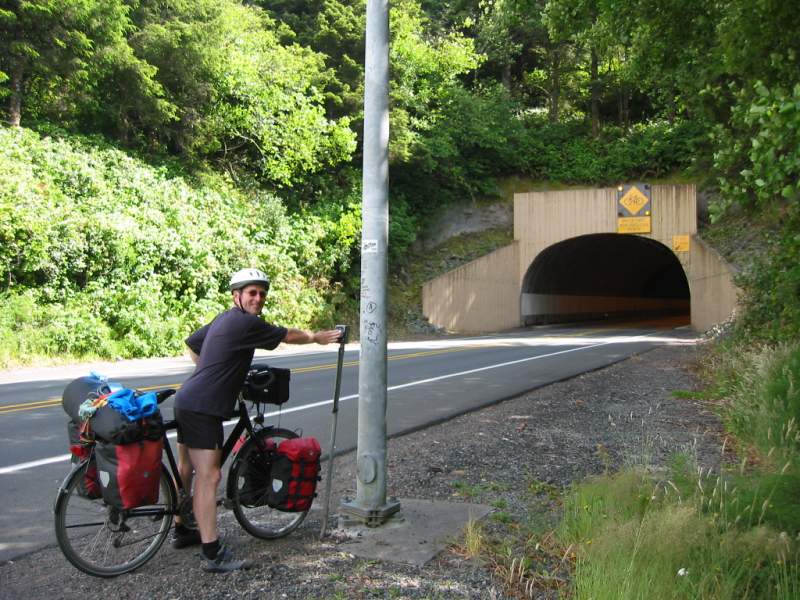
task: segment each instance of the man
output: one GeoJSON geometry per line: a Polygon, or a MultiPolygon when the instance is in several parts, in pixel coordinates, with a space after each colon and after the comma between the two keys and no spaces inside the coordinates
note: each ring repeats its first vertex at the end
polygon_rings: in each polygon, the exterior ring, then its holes
{"type": "Polygon", "coordinates": [[[248,567],[249,562],[235,559],[229,549],[219,543],[216,524],[218,484],[221,478],[221,450],[223,443],[223,421],[233,415],[237,395],[249,370],[256,348],[272,350],[281,342],[296,344],[314,343],[325,344],[337,341],[339,330],[311,332],[271,325],[260,317],[269,287],[269,278],[259,269],[243,269],[234,274],[230,281],[233,307],[217,316],[213,321],[194,332],[185,340],[196,369],[178,392],[175,402],[175,414],[178,425],[179,472],[187,490],[191,490],[194,478],[193,509],[199,532],[177,522],[173,546],[179,548],[201,543],[205,570],[212,572],[227,572],[248,567]]]}

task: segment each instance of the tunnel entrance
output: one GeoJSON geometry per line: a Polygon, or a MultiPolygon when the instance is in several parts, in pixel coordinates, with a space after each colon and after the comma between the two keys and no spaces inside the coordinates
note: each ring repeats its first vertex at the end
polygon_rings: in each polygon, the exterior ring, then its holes
{"type": "Polygon", "coordinates": [[[554,244],[540,253],[529,267],[523,280],[521,299],[521,314],[524,325],[566,322],[617,317],[654,317],[670,315],[685,315],[688,323],[690,311],[690,292],[687,277],[679,260],[669,248],[657,241],[636,235],[602,233],[579,236],[554,244]]]}

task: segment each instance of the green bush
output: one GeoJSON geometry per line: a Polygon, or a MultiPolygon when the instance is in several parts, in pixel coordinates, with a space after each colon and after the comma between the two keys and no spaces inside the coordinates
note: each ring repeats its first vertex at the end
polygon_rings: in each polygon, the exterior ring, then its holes
{"type": "Polygon", "coordinates": [[[534,178],[559,182],[607,185],[644,178],[663,177],[690,167],[697,147],[703,139],[704,131],[700,125],[689,121],[640,123],[635,125],[627,132],[619,128],[606,127],[598,140],[591,137],[588,124],[583,121],[552,123],[540,117],[528,119],[526,123],[527,142],[524,149],[525,170],[534,178]]]}
{"type": "Polygon", "coordinates": [[[751,252],[751,260],[742,270],[737,279],[737,283],[745,292],[742,296],[742,314],[737,324],[737,335],[743,343],[750,343],[755,340],[768,343],[796,340],[800,334],[800,299],[797,294],[800,289],[800,236],[797,229],[800,218],[789,214],[780,230],[776,232],[765,232],[762,237],[763,252],[751,252]]]}
{"type": "Polygon", "coordinates": [[[244,266],[258,265],[275,280],[264,311],[268,318],[285,325],[304,326],[332,320],[331,279],[350,267],[359,231],[359,207],[346,195],[321,202],[314,209],[290,215],[275,194],[238,189],[219,175],[207,173],[190,177],[171,166],[151,166],[97,140],[77,137],[42,136],[26,129],[0,129],[0,288],[5,316],[0,322],[0,354],[4,363],[30,360],[37,356],[73,356],[133,357],[171,354],[180,350],[184,336],[230,303],[226,285],[230,273],[244,266]],[[24,333],[35,340],[19,338],[24,333]]]}
{"type": "Polygon", "coordinates": [[[735,202],[745,206],[768,207],[782,199],[796,205],[800,199],[800,84],[796,84],[791,90],[779,87],[770,88],[758,81],[751,89],[740,90],[737,94],[730,121],[726,126],[719,125],[714,133],[718,149],[715,155],[715,167],[721,174],[719,180],[721,192],[720,199],[714,207],[714,216],[718,218],[726,208],[735,202]]]}
{"type": "Polygon", "coordinates": [[[113,337],[113,329],[99,316],[95,303],[98,299],[80,295],[67,298],[61,302],[47,303],[36,290],[31,289],[18,293],[0,293],[0,304],[3,308],[0,318],[0,365],[12,364],[22,358],[41,358],[62,356],[99,357],[113,358],[123,355],[113,337]]]}
{"type": "Polygon", "coordinates": [[[422,209],[497,194],[496,178],[512,174],[524,174],[536,180],[593,185],[612,185],[624,181],[664,177],[690,168],[700,145],[705,142],[706,132],[703,125],[692,121],[637,123],[627,132],[615,127],[606,127],[600,139],[593,138],[587,123],[582,120],[552,123],[540,115],[522,115],[521,106],[509,99],[500,86],[469,91],[459,88],[452,89],[438,119],[426,130],[418,134],[410,158],[393,166],[393,189],[399,189],[412,205],[422,209]]]}

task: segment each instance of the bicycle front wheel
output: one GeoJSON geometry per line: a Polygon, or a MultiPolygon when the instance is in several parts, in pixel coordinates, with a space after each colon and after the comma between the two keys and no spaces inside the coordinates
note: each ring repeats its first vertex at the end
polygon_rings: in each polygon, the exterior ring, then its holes
{"type": "MultiPolygon", "coordinates": [[[[228,478],[227,489],[235,517],[240,524],[249,534],[262,539],[273,539],[285,536],[295,530],[304,520],[308,511],[298,512],[283,512],[269,507],[265,502],[271,481],[269,461],[260,457],[259,446],[254,438],[250,438],[241,448],[231,468],[228,478]]],[[[259,439],[268,446],[280,444],[282,440],[297,438],[297,434],[286,429],[271,428],[258,431],[259,439]]]]}
{"type": "Polygon", "coordinates": [[[176,508],[177,496],[171,479],[163,464],[160,484],[158,501],[156,505],[124,510],[107,505],[102,498],[88,497],[82,484],[90,461],[85,461],[75,467],[61,485],[55,505],[55,529],[58,545],[69,562],[87,574],[100,577],[113,577],[135,570],[154,556],[168,535],[176,508]]]}

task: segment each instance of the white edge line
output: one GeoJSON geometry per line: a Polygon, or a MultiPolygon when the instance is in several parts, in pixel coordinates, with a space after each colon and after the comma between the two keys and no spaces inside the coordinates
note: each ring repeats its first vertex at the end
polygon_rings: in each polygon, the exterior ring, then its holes
{"type": "MultiPolygon", "coordinates": [[[[555,356],[568,353],[594,348],[620,342],[612,340],[592,345],[579,347],[496,364],[407,383],[388,387],[387,392],[461,376],[555,356]]],[[[28,469],[70,460],[71,454],[57,456],[0,468],[0,476],[28,469]]],[[[264,417],[271,417],[316,408],[334,403],[333,399],[329,399],[283,410],[266,413],[264,417]]],[[[340,402],[357,398],[359,394],[354,394],[339,398],[340,402]]],[[[657,334],[653,333],[634,337],[633,339],[650,337],[657,334]]],[[[237,419],[224,422],[225,427],[235,423],[237,419]]],[[[173,432],[167,435],[170,439],[175,437],[177,433],[173,432]]]]}

